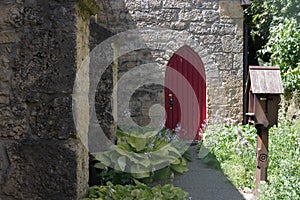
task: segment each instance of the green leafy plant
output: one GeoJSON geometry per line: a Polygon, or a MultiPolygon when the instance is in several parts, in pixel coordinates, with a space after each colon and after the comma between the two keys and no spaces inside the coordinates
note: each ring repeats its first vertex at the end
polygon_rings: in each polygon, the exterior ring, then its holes
{"type": "Polygon", "coordinates": [[[106,186],[94,186],[89,188],[89,197],[83,200],[135,200],[133,199],[140,200],[151,200],[155,199],[168,200],[186,200],[188,196],[188,193],[179,188],[169,184],[163,185],[165,186],[158,185],[152,188],[148,186],[137,181],[135,181],[135,185],[124,185],[126,186],[118,185],[114,185],[109,181],[106,186]]]}
{"type": "Polygon", "coordinates": [[[283,82],[285,90],[285,94],[288,95],[292,92],[296,90],[300,91],[300,30],[300,26],[296,19],[292,18],[293,19],[289,19],[283,18],[278,25],[270,28],[270,38],[264,48],[259,52],[263,53],[267,53],[271,54],[269,64],[267,65],[280,66],[283,82]]]}
{"type": "MultiPolygon", "coordinates": [[[[209,125],[205,133],[203,142],[199,144],[200,150],[207,149],[203,155],[203,151],[199,151],[199,155],[206,163],[214,165],[218,167],[227,175],[229,179],[238,189],[242,189],[246,187],[250,188],[254,188],[255,182],[254,176],[256,168],[255,161],[256,131],[253,126],[228,126],[220,124],[209,125]],[[207,154],[208,150],[211,150],[209,154],[207,154]]],[[[300,119],[296,119],[293,123],[288,121],[284,118],[284,114],[280,113],[280,117],[278,127],[271,128],[269,132],[269,157],[268,178],[268,182],[261,186],[259,199],[265,200],[274,199],[287,200],[291,199],[300,200],[300,119]]]]}
{"type": "Polygon", "coordinates": [[[220,169],[229,177],[231,181],[237,188],[242,189],[246,187],[253,188],[254,184],[255,160],[255,151],[256,131],[254,127],[248,125],[242,126],[225,125],[219,124],[215,124],[213,125],[208,125],[208,126],[204,134],[203,142],[199,143],[199,157],[206,163],[214,168],[220,169]]]}
{"type": "Polygon", "coordinates": [[[247,17],[250,19],[250,25],[252,38],[255,48],[258,49],[257,54],[257,58],[260,62],[260,65],[273,65],[280,66],[285,91],[285,95],[288,100],[291,96],[291,93],[300,89],[299,65],[300,59],[300,17],[299,13],[300,5],[298,0],[268,0],[264,1],[258,0],[252,0],[251,5],[245,12],[247,17]]]}
{"type": "Polygon", "coordinates": [[[288,199],[299,200],[300,198],[300,118],[293,123],[286,120],[282,119],[278,126],[279,127],[274,127],[270,130],[269,145],[269,159],[268,178],[269,182],[261,188],[262,193],[259,198],[265,200],[273,199],[290,200],[288,199]]]}
{"type": "Polygon", "coordinates": [[[108,181],[112,181],[115,183],[132,183],[133,179],[137,179],[143,182],[149,182],[160,179],[167,179],[175,173],[179,173],[181,174],[188,171],[187,164],[187,160],[189,156],[186,152],[188,147],[172,132],[165,129],[159,132],[150,131],[143,133],[131,132],[130,134],[120,130],[117,131],[117,145],[112,147],[109,151],[96,153],[94,155],[96,162],[95,166],[99,171],[99,176],[101,183],[108,181]]]}

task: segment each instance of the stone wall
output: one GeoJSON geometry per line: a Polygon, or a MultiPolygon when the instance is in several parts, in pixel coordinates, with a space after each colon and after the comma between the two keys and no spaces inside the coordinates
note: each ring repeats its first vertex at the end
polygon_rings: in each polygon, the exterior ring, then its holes
{"type": "MultiPolygon", "coordinates": [[[[149,62],[149,57],[151,62],[157,62],[161,69],[155,72],[160,79],[164,79],[165,66],[173,54],[177,50],[184,45],[189,45],[201,58],[204,64],[207,78],[207,91],[208,117],[211,121],[215,118],[223,120],[231,119],[235,122],[241,122],[242,118],[243,89],[243,11],[239,0],[171,0],[167,1],[163,0],[97,0],[100,10],[97,16],[97,24],[101,27],[115,34],[127,31],[133,29],[139,29],[139,37],[142,37],[146,43],[150,43],[148,51],[151,54],[146,58],[140,55],[133,62],[131,54],[125,59],[120,57],[118,62],[119,72],[119,79],[130,70],[141,65],[149,62]]],[[[153,87],[145,86],[136,91],[130,101],[130,105],[129,109],[131,116],[136,123],[140,125],[147,125],[150,121],[148,114],[149,108],[154,104],[158,103],[164,106],[163,88],[155,85],[153,87]]],[[[137,73],[141,80],[145,76],[140,69],[141,73],[137,73]]],[[[123,108],[118,117],[120,123],[123,119],[119,117],[126,108],[123,108]]],[[[102,112],[101,108],[98,112],[102,112]]]]}
{"type": "Polygon", "coordinates": [[[0,199],[6,200],[21,199],[80,199],[87,193],[88,171],[88,153],[76,130],[72,112],[72,95],[74,82],[77,69],[89,51],[89,19],[96,6],[92,5],[93,1],[77,0],[60,1],[52,0],[8,0],[0,2],[1,13],[0,17],[0,95],[0,199]]]}

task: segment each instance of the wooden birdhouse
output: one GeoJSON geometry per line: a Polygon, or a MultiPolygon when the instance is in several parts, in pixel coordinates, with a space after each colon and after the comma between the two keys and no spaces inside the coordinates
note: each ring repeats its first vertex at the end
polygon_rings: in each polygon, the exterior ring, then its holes
{"type": "Polygon", "coordinates": [[[258,191],[259,185],[263,180],[263,182],[267,181],[268,155],[268,140],[269,128],[274,125],[278,123],[278,112],[279,106],[280,96],[283,92],[283,88],[280,73],[279,67],[251,66],[249,68],[249,75],[248,77],[246,91],[249,97],[248,110],[246,114],[248,118],[249,124],[254,124],[257,130],[256,162],[256,182],[255,193],[259,195],[258,191]]]}
{"type": "Polygon", "coordinates": [[[249,66],[249,74],[247,82],[247,92],[249,96],[248,107],[248,111],[246,114],[248,117],[248,121],[252,124],[261,124],[265,127],[270,127],[278,123],[278,113],[280,98],[280,96],[283,92],[283,88],[280,73],[280,67],[260,66],[249,66]]]}

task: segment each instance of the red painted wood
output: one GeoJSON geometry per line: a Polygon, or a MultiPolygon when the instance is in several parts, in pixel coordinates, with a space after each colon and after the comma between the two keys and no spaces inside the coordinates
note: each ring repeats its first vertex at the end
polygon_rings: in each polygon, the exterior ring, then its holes
{"type": "Polygon", "coordinates": [[[188,46],[184,46],[174,53],[168,63],[165,75],[165,98],[166,120],[166,128],[174,130],[180,123],[181,129],[178,133],[179,137],[186,140],[199,139],[201,138],[199,134],[202,126],[205,122],[206,116],[206,80],[204,66],[199,56],[188,46]],[[173,105],[169,102],[173,100],[173,105]]]}

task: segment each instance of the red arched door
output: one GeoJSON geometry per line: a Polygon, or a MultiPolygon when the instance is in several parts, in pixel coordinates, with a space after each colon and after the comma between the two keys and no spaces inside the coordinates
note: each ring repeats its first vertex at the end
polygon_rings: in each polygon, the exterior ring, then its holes
{"type": "Polygon", "coordinates": [[[179,129],[178,136],[185,140],[201,139],[199,134],[202,124],[205,123],[206,115],[206,77],[203,63],[197,53],[195,53],[189,46],[184,46],[175,52],[168,63],[165,75],[165,98],[166,120],[166,128],[174,130],[177,126],[179,129]]]}

